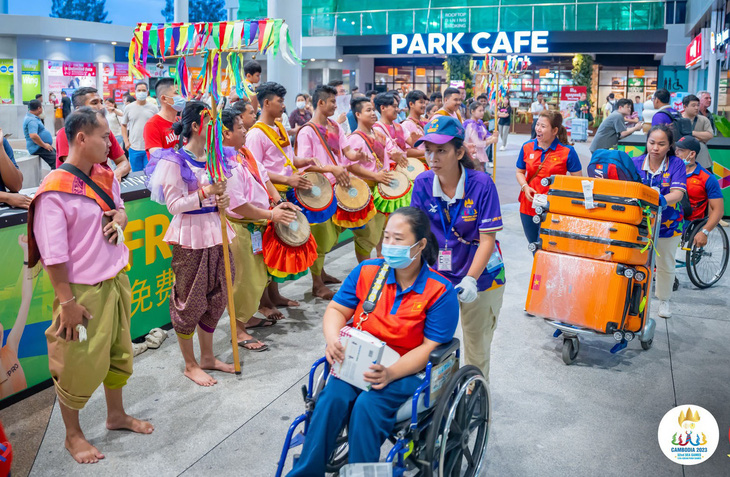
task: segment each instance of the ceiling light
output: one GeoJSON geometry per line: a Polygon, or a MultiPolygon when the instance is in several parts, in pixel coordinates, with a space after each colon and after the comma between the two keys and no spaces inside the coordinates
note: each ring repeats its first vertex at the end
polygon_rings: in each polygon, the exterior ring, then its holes
{"type": "Polygon", "coordinates": [[[373,26],[369,25],[368,24],[367,29],[372,29],[372,27],[373,26]]]}
{"type": "Polygon", "coordinates": [[[355,25],[355,21],[352,21],[351,24],[354,25],[355,25]]]}
{"type": "Polygon", "coordinates": [[[343,62],[343,58],[342,60],[341,58],[337,60],[340,64],[341,63],[343,62]]]}
{"type": "Polygon", "coordinates": [[[312,62],[317,61],[313,58],[309,60],[312,62]]]}
{"type": "Polygon", "coordinates": [[[117,42],[116,41],[112,41],[111,44],[113,45],[117,45],[117,42]]]}
{"type": "Polygon", "coordinates": [[[71,41],[71,38],[68,37],[64,39],[67,41],[71,41]]]}

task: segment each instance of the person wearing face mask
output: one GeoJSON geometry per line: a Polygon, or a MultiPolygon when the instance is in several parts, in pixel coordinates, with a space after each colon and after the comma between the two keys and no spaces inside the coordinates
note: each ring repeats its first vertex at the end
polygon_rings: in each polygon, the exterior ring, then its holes
{"type": "Polygon", "coordinates": [[[695,234],[693,246],[702,247],[706,245],[708,235],[720,222],[723,216],[724,208],[724,200],[719,183],[714,174],[707,171],[697,160],[701,152],[701,144],[699,140],[691,136],[684,136],[675,144],[676,155],[682,159],[686,167],[687,187],[687,193],[692,210],[692,215],[685,217],[685,228],[692,221],[709,217],[700,233],[695,234]]]}
{"type": "Polygon", "coordinates": [[[416,374],[425,368],[431,352],[440,344],[450,342],[457,326],[459,308],[455,290],[450,282],[431,267],[436,261],[438,251],[428,218],[423,211],[412,207],[403,207],[392,213],[385,230],[382,253],[384,258],[367,260],[358,265],[348,276],[326,309],[323,319],[323,332],[327,344],[325,355],[330,364],[344,361],[344,349],[340,341],[340,330],[354,317],[353,325],[383,341],[401,357],[393,364],[386,367],[380,364],[371,365],[363,378],[372,385],[371,391],[365,392],[331,375],[319,397],[313,413],[301,455],[288,477],[325,475],[325,465],[336,445],[335,438],[348,423],[349,463],[378,462],[381,446],[393,429],[397,410],[415,391],[422,381],[416,374]],[[382,290],[372,312],[364,315],[363,306],[376,280],[381,282],[382,290]]]}
{"type": "Polygon", "coordinates": [[[681,239],[683,228],[683,214],[679,204],[687,190],[686,164],[675,154],[672,130],[667,125],[661,124],[652,127],[647,137],[646,153],[632,160],[644,184],[657,190],[660,194],[661,222],[659,238],[655,239],[656,259],[656,278],[655,297],[660,300],[658,312],[658,316],[667,319],[671,317],[669,302],[673,288],[675,277],[675,253],[681,239]]]}
{"type": "Polygon", "coordinates": [[[503,299],[505,279],[505,271],[496,234],[503,227],[499,199],[495,184],[487,173],[475,170],[464,143],[465,130],[459,121],[451,117],[436,115],[425,127],[426,134],[414,144],[425,143],[427,163],[431,170],[419,174],[414,183],[411,205],[426,212],[439,247],[437,270],[453,283],[458,291],[463,332],[465,362],[479,367],[488,381],[491,343],[503,299]]]}
{"type": "Polygon", "coordinates": [[[164,149],[173,148],[179,139],[172,129],[172,127],[177,118],[178,114],[184,109],[186,102],[184,98],[178,93],[177,88],[172,78],[163,78],[157,81],[155,88],[155,93],[161,108],[159,112],[150,119],[144,126],[144,138],[145,148],[148,158],[151,154],[160,149],[164,149]]]}
{"type": "Polygon", "coordinates": [[[299,93],[296,98],[296,108],[289,116],[289,123],[290,127],[294,132],[294,136],[296,136],[299,130],[308,122],[312,119],[312,113],[307,108],[307,102],[304,94],[299,93]]]}
{"type": "Polygon", "coordinates": [[[148,161],[148,157],[145,150],[144,131],[144,127],[149,120],[158,113],[158,108],[152,101],[148,101],[148,87],[146,83],[141,82],[136,84],[135,89],[135,95],[136,101],[125,107],[122,122],[122,133],[125,146],[129,154],[129,159],[133,172],[143,170],[148,161]]]}

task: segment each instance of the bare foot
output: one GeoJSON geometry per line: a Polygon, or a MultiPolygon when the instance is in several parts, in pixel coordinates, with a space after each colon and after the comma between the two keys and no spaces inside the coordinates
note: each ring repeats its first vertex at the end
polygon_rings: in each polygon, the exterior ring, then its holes
{"type": "Polygon", "coordinates": [[[200,386],[208,387],[217,384],[217,380],[216,380],[204,371],[201,367],[196,365],[196,366],[185,367],[184,375],[200,386]]]}
{"type": "Polygon", "coordinates": [[[321,275],[322,279],[325,284],[338,284],[342,281],[328,274],[323,270],[321,275]]]}
{"type": "Polygon", "coordinates": [[[108,416],[106,426],[110,430],[129,430],[136,433],[147,434],[151,434],[155,427],[149,422],[140,420],[126,414],[119,416],[108,416]]]}
{"type": "Polygon", "coordinates": [[[272,301],[275,306],[286,307],[296,307],[301,306],[299,302],[286,298],[280,295],[273,297],[271,297],[272,301]]]}
{"type": "Polygon", "coordinates": [[[100,459],[104,459],[106,457],[99,450],[88,442],[83,435],[75,436],[67,436],[65,440],[65,447],[71,455],[77,462],[82,464],[97,463],[100,459]]]}
{"type": "Polygon", "coordinates": [[[316,297],[322,298],[326,300],[331,300],[334,296],[334,292],[325,285],[321,284],[322,285],[313,285],[312,294],[316,297]]]}
{"type": "Polygon", "coordinates": [[[278,321],[284,319],[284,315],[275,307],[260,306],[258,311],[267,318],[271,320],[278,321]]]}
{"type": "Polygon", "coordinates": [[[214,370],[229,373],[234,373],[235,369],[233,364],[228,364],[214,358],[212,360],[201,358],[200,365],[202,369],[209,370],[214,370]]]}

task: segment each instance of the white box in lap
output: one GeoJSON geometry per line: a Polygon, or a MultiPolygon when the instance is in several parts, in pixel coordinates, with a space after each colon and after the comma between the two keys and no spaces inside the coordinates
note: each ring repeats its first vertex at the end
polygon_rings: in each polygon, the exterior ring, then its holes
{"type": "Polygon", "coordinates": [[[339,473],[341,477],[393,477],[393,467],[392,463],[387,463],[383,462],[381,463],[364,463],[348,464],[342,467],[339,473]]]}
{"type": "Polygon", "coordinates": [[[369,371],[372,364],[381,364],[386,367],[395,363],[401,357],[396,351],[386,345],[387,344],[369,333],[345,325],[340,332],[340,341],[344,349],[344,358],[342,363],[335,363],[331,369],[331,374],[339,379],[365,391],[370,391],[372,384],[365,381],[363,374],[369,371]]]}

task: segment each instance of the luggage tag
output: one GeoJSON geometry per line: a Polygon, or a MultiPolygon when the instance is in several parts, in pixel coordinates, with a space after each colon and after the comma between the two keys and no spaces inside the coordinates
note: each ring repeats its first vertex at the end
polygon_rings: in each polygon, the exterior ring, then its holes
{"type": "Polygon", "coordinates": [[[591,209],[596,208],[593,197],[593,187],[594,185],[592,181],[582,180],[582,186],[584,198],[584,207],[587,209],[591,209]]]}
{"type": "Polygon", "coordinates": [[[546,194],[534,194],[533,198],[532,207],[534,208],[541,207],[546,208],[548,203],[548,199],[546,194]]]}
{"type": "Polygon", "coordinates": [[[437,271],[452,271],[452,251],[447,249],[440,249],[438,254],[437,271]]]}
{"type": "Polygon", "coordinates": [[[251,238],[253,253],[255,255],[262,253],[262,236],[261,231],[257,230],[251,233],[251,238]]]}

